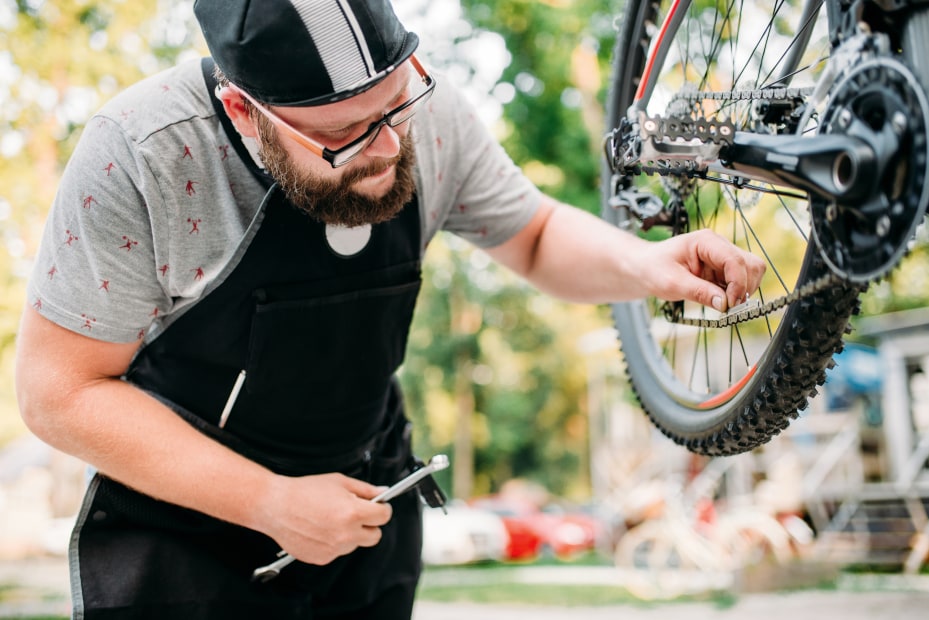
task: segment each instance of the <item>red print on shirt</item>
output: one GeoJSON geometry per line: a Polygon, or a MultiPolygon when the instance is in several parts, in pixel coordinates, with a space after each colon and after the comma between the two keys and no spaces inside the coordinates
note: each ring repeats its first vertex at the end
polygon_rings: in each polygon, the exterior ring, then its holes
{"type": "Polygon", "coordinates": [[[56,266],[53,265],[49,270],[47,273],[48,279],[51,280],[56,275],[58,271],[56,266]]]}
{"type": "Polygon", "coordinates": [[[41,310],[42,308],[42,301],[40,298],[36,298],[35,302],[33,303],[33,307],[37,309],[37,310],[41,310]]]}
{"type": "Polygon", "coordinates": [[[228,150],[229,152],[230,145],[226,144],[227,145],[221,145],[217,147],[221,154],[221,161],[227,160],[229,155],[228,150]]]}
{"type": "Polygon", "coordinates": [[[204,276],[205,275],[202,267],[199,267],[195,269],[190,270],[195,273],[194,278],[196,280],[201,280],[204,276]]]}
{"type": "Polygon", "coordinates": [[[131,239],[123,234],[122,239],[126,242],[122,245],[118,247],[121,249],[125,249],[130,252],[134,246],[138,245],[139,242],[131,239]]]}
{"type": "Polygon", "coordinates": [[[151,317],[157,317],[159,314],[159,308],[157,307],[155,307],[149,315],[151,317]]]}
{"type": "Polygon", "coordinates": [[[169,264],[165,264],[158,268],[158,270],[161,274],[162,277],[165,277],[167,272],[169,268],[169,264]]]}
{"type": "Polygon", "coordinates": [[[191,150],[189,146],[185,144],[183,153],[182,158],[188,158],[193,159],[191,150]]]}
{"type": "Polygon", "coordinates": [[[79,237],[75,236],[68,228],[66,231],[67,239],[61,244],[71,246],[73,242],[79,240],[79,237]]]}
{"type": "Polygon", "coordinates": [[[83,318],[84,322],[81,328],[90,331],[93,329],[93,324],[96,323],[96,318],[87,316],[87,315],[82,313],[81,316],[83,318]]]}
{"type": "Polygon", "coordinates": [[[195,233],[199,234],[200,232],[199,227],[199,223],[202,222],[202,219],[197,219],[187,218],[187,222],[191,224],[191,229],[188,234],[192,234],[195,233]]]}
{"type": "Polygon", "coordinates": [[[106,176],[110,176],[111,171],[115,169],[115,164],[111,161],[109,164],[102,169],[106,172],[106,176]]]}
{"type": "Polygon", "coordinates": [[[191,180],[188,180],[186,184],[185,189],[186,193],[190,196],[195,194],[196,192],[194,185],[198,183],[191,180]]]}
{"type": "Polygon", "coordinates": [[[98,288],[108,293],[109,291],[109,285],[110,281],[105,279],[101,280],[101,284],[98,288]]]}
{"type": "Polygon", "coordinates": [[[90,209],[93,204],[99,204],[97,200],[91,195],[82,196],[82,207],[86,209],[90,209]]]}

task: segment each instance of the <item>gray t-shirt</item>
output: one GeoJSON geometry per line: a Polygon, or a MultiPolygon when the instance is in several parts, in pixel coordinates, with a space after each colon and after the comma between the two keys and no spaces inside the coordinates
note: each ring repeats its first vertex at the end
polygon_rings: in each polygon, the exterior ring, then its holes
{"type": "MultiPolygon", "coordinates": [[[[153,338],[184,310],[219,284],[225,267],[246,251],[251,234],[260,223],[259,208],[265,191],[239,157],[222,128],[205,85],[199,61],[192,61],[144,80],[114,98],[88,122],[65,171],[50,213],[28,289],[28,301],[46,318],[77,333],[114,343],[153,338]]],[[[527,223],[537,208],[541,195],[494,140],[461,93],[439,77],[433,98],[411,122],[417,160],[416,177],[424,245],[440,230],[450,231],[481,247],[492,247],[509,239],[527,223]]]]}

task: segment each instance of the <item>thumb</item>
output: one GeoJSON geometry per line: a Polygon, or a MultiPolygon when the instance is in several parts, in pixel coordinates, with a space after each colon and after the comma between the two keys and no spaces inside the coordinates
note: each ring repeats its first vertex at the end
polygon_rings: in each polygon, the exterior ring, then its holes
{"type": "Polygon", "coordinates": [[[720,312],[726,312],[729,306],[726,292],[718,286],[708,281],[692,275],[693,281],[692,295],[688,298],[703,305],[711,307],[720,312]]]}

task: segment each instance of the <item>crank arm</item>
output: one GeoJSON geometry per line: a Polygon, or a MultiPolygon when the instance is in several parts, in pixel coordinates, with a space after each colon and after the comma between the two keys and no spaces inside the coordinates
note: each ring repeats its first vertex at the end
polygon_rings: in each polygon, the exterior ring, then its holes
{"type": "Polygon", "coordinates": [[[813,137],[802,137],[790,135],[767,135],[744,132],[736,132],[733,142],[723,149],[718,164],[709,166],[710,170],[740,177],[787,186],[809,192],[830,201],[837,201],[844,204],[855,204],[865,200],[871,195],[880,167],[875,149],[863,139],[846,135],[817,135],[813,137]]]}

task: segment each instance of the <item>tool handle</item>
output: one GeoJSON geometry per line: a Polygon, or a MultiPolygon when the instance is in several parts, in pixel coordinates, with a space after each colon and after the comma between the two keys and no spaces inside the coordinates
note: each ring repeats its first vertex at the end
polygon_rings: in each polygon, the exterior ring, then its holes
{"type": "Polygon", "coordinates": [[[285,554],[277,560],[265,566],[260,567],[254,570],[252,576],[253,581],[265,582],[279,575],[280,571],[296,560],[291,554],[285,554]]]}

